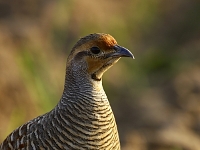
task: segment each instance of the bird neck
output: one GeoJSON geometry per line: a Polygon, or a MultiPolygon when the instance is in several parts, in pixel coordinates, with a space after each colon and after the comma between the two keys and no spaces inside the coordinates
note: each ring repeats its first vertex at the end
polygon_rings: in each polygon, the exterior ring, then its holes
{"type": "Polygon", "coordinates": [[[68,99],[72,99],[78,102],[80,94],[81,95],[86,95],[88,98],[99,97],[100,99],[99,95],[103,95],[106,96],[106,95],[103,88],[102,84],[102,80],[98,81],[93,80],[90,75],[85,71],[87,70],[80,70],[82,71],[76,70],[68,70],[68,68],[66,72],[65,85],[63,94],[63,98],[64,97],[68,99]]]}

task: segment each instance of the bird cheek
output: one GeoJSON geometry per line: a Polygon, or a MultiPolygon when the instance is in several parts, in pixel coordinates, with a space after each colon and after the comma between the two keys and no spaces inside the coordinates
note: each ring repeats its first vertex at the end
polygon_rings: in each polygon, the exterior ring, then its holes
{"type": "Polygon", "coordinates": [[[86,60],[88,65],[88,73],[91,74],[98,71],[101,67],[102,65],[103,67],[103,62],[101,62],[101,61],[90,58],[86,58],[88,59],[86,60]]]}

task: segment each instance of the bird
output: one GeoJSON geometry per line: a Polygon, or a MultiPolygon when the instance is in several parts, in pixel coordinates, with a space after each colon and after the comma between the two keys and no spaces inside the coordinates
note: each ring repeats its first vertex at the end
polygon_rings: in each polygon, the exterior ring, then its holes
{"type": "Polygon", "coordinates": [[[134,59],[133,54],[128,49],[117,44],[117,41],[110,34],[102,33],[93,33],[79,39],[78,41],[73,47],[67,59],[66,68],[65,80],[63,93],[57,105],[50,111],[27,122],[16,129],[1,143],[0,150],[60,150],[83,149],[101,149],[117,150],[121,149],[119,136],[117,126],[113,112],[102,84],[102,77],[105,71],[106,71],[112,66],[122,57],[130,57],[134,59]]]}

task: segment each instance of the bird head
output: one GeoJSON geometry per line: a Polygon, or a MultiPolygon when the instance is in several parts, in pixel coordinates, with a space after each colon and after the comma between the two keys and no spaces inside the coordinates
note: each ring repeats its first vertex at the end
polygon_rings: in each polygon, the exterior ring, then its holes
{"type": "Polygon", "coordinates": [[[133,54],[127,49],[123,47],[118,45],[116,41],[111,35],[102,33],[94,33],[96,34],[91,34],[87,36],[82,38],[76,43],[71,52],[68,58],[67,63],[67,69],[71,68],[70,69],[70,71],[73,72],[74,77],[78,74],[84,74],[92,80],[98,81],[102,81],[101,80],[103,73],[116,63],[121,57],[129,57],[134,58],[133,54]]]}

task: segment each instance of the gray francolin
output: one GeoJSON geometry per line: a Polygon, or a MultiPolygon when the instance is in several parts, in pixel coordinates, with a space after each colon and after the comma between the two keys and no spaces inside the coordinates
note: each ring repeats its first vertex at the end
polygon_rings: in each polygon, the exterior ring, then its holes
{"type": "Polygon", "coordinates": [[[118,45],[115,39],[111,35],[102,33],[95,33],[82,38],[75,44],[67,60],[65,84],[62,96],[59,102],[55,108],[49,112],[34,119],[26,123],[15,130],[6,138],[0,146],[0,150],[45,150],[82,149],[112,149],[116,150],[120,149],[120,144],[117,127],[113,113],[102,85],[102,74],[113,65],[122,57],[130,57],[134,58],[131,52],[125,48],[118,45]]]}

